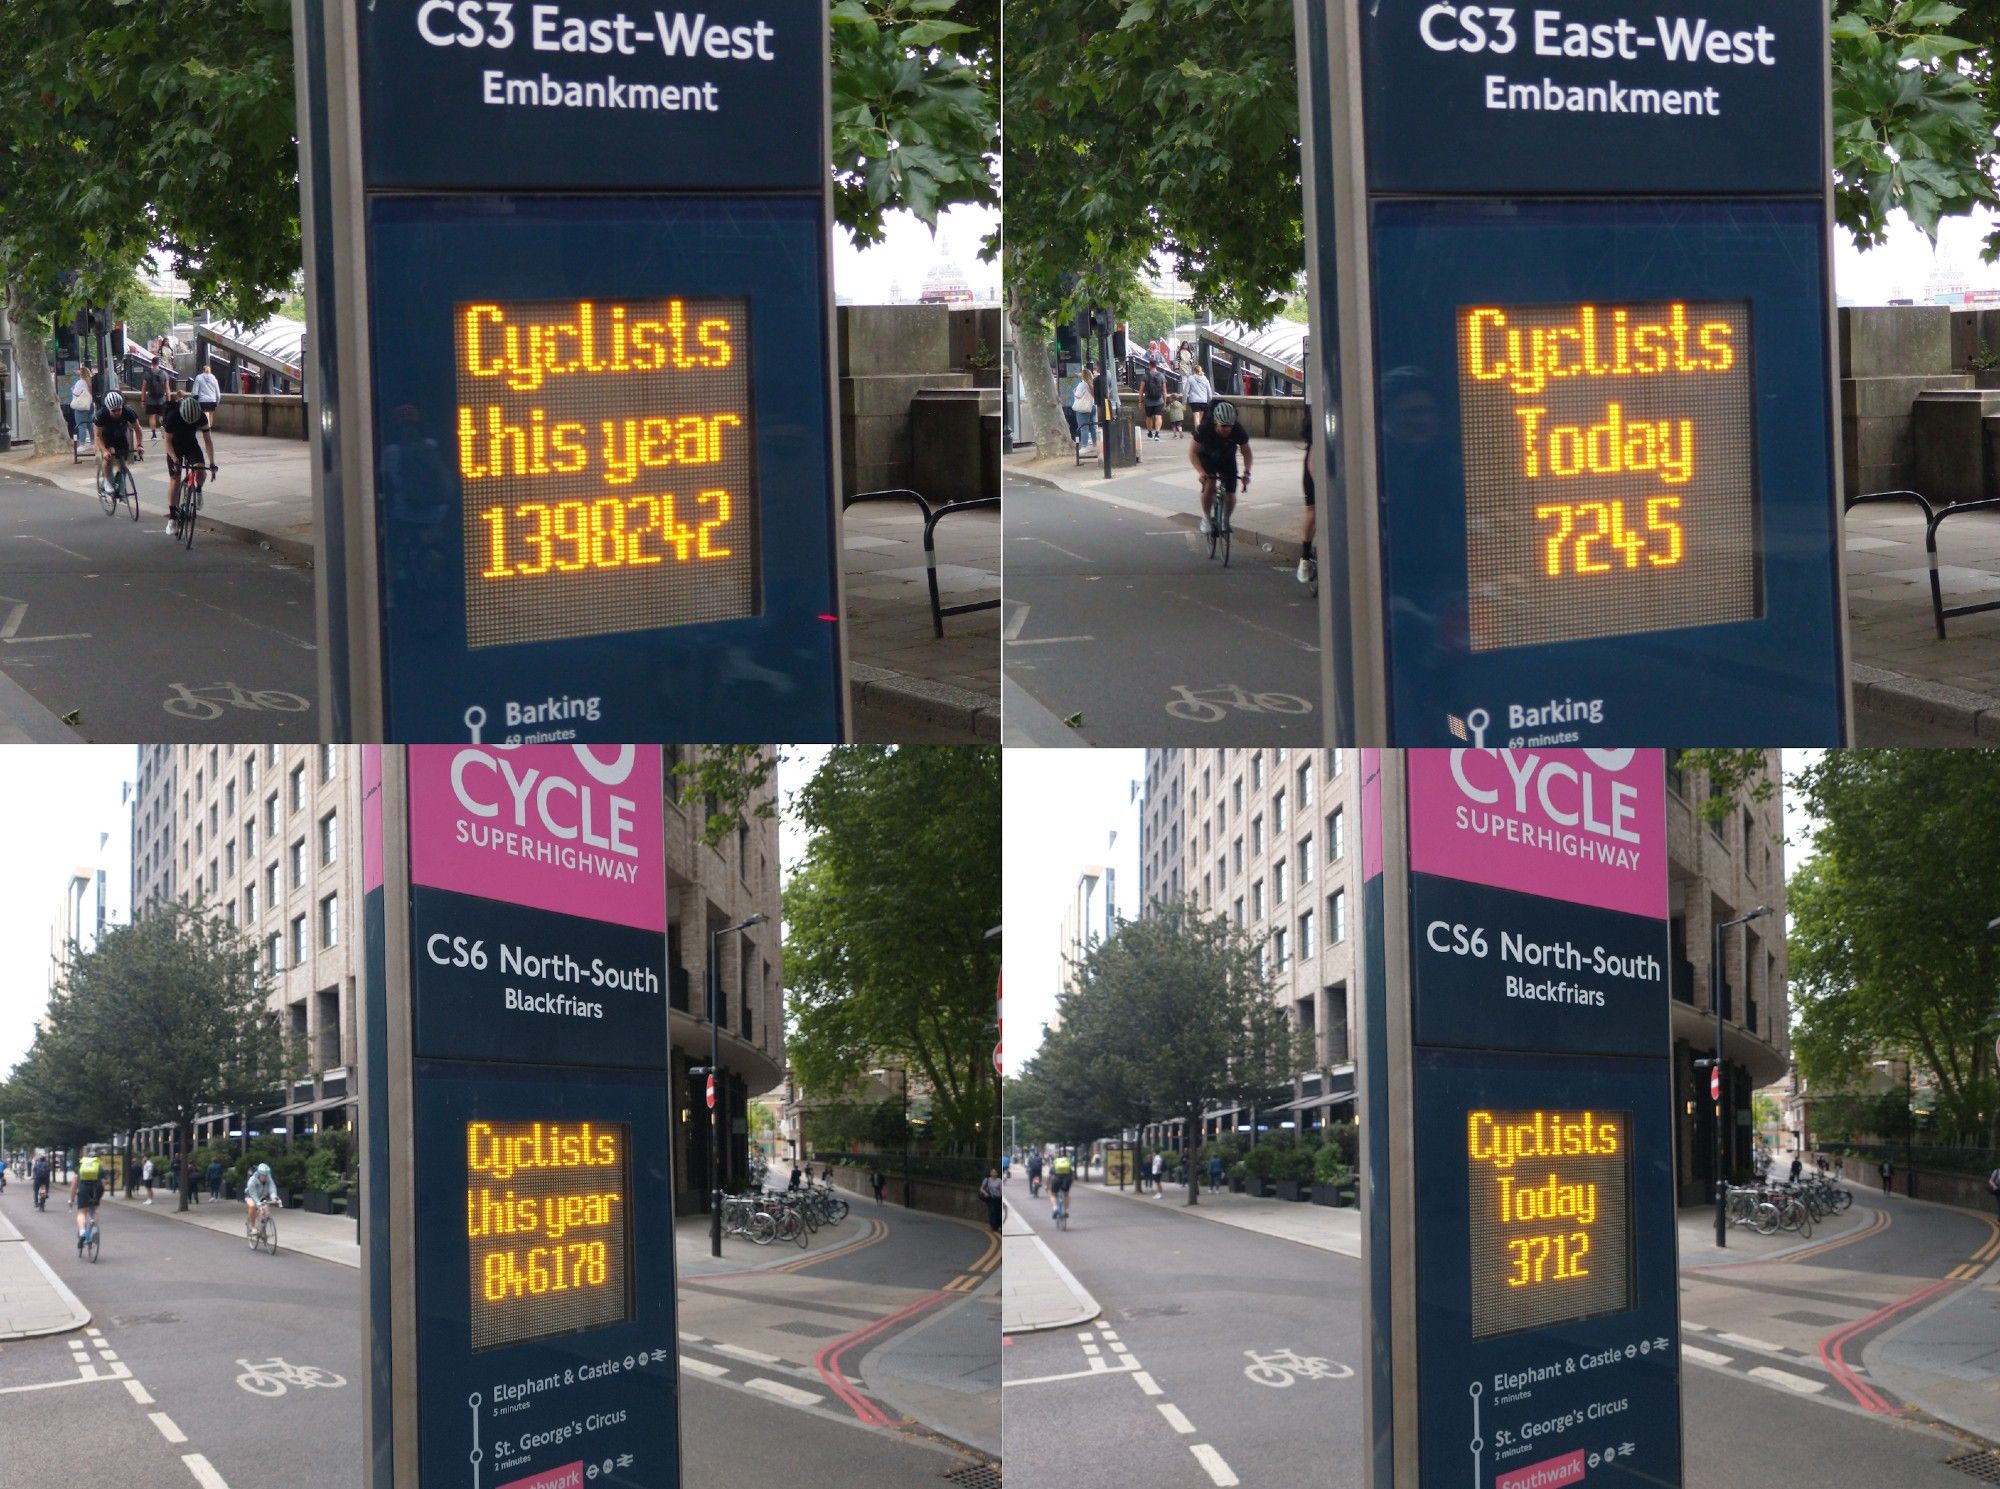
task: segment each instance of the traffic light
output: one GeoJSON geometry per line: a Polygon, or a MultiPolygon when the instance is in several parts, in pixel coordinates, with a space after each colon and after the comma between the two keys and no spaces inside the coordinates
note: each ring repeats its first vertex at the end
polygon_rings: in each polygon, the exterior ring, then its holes
{"type": "Polygon", "coordinates": [[[111,356],[115,359],[123,359],[127,352],[127,337],[125,325],[121,320],[111,327],[111,356]]]}
{"type": "Polygon", "coordinates": [[[1072,323],[1058,325],[1056,329],[1056,342],[1059,359],[1066,363],[1081,359],[1081,341],[1077,325],[1072,323]]]}
{"type": "Polygon", "coordinates": [[[1112,353],[1114,361],[1121,362],[1126,360],[1128,352],[1128,332],[1125,325],[1119,324],[1112,332],[1112,353]]]}

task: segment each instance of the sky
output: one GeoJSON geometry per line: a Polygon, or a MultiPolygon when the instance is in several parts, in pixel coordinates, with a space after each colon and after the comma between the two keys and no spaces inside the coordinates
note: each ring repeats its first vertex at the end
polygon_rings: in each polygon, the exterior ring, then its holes
{"type": "Polygon", "coordinates": [[[1983,263],[1979,255],[1985,237],[1995,224],[1995,214],[1982,209],[1974,215],[1942,221],[1936,251],[1902,212],[1893,215],[1886,244],[1863,254],[1844,230],[1835,228],[1834,274],[1837,297],[1846,304],[1884,304],[1897,297],[1928,303],[1930,278],[1940,261],[1965,280],[1967,288],[2000,289],[2000,266],[1983,263]]]}
{"type": "Polygon", "coordinates": [[[1009,749],[1003,754],[1003,902],[1005,906],[1003,1062],[1008,1075],[1016,1075],[1039,1046],[1044,1025],[1054,1011],[1059,982],[1059,924],[1082,867],[1103,863],[1114,869],[1121,915],[1133,919],[1139,909],[1139,800],[1132,788],[1143,780],[1143,750],[1009,749]]]}
{"type": "Polygon", "coordinates": [[[0,823],[5,823],[6,851],[0,854],[0,1077],[10,1070],[33,1041],[35,1019],[46,1003],[49,937],[72,869],[104,867],[112,920],[127,920],[130,883],[130,817],[120,797],[123,786],[136,779],[137,753],[131,746],[0,745],[0,823]],[[99,835],[110,834],[100,853],[99,835]]]}
{"type": "Polygon", "coordinates": [[[958,206],[941,213],[937,237],[908,212],[895,212],[888,217],[885,242],[865,251],[858,250],[844,229],[835,228],[833,266],[836,298],[847,303],[870,304],[890,303],[893,298],[913,302],[922,288],[925,276],[940,256],[940,244],[967,277],[979,303],[999,302],[999,263],[979,260],[980,246],[1001,217],[996,209],[958,206]]]}

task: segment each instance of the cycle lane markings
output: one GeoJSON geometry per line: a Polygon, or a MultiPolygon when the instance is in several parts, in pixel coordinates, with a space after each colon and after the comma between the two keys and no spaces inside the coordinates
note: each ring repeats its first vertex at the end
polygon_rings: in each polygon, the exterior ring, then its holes
{"type": "Polygon", "coordinates": [[[182,1460],[202,1489],[229,1489],[228,1483],[200,1452],[183,1455],[182,1460]]]}
{"type": "Polygon", "coordinates": [[[151,1421],[168,1443],[177,1445],[187,1442],[187,1436],[172,1420],[168,1414],[162,1411],[156,1411],[148,1414],[151,1421]]]}

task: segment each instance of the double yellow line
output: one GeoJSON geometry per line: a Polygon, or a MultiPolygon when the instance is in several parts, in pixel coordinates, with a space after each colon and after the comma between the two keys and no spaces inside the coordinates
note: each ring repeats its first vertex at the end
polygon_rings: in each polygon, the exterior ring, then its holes
{"type": "Polygon", "coordinates": [[[765,1270],[769,1272],[794,1273],[836,1257],[850,1255],[879,1242],[887,1235],[888,1227],[881,1221],[872,1219],[867,1222],[872,1228],[872,1233],[849,1243],[818,1254],[809,1254],[793,1261],[765,1270]]]}
{"type": "Polygon", "coordinates": [[[989,1233],[984,1251],[978,1259],[961,1274],[945,1285],[945,1290],[968,1293],[974,1291],[983,1283],[1000,1261],[1000,1237],[998,1233],[989,1233]]]}
{"type": "Polygon", "coordinates": [[[1775,1263],[1790,1264],[1815,1258],[1880,1233],[1892,1224],[1891,1213],[1885,1209],[1875,1209],[1873,1220],[1857,1230],[1806,1250],[1787,1253],[1770,1259],[1775,1263]]]}
{"type": "Polygon", "coordinates": [[[1974,1254],[1969,1262],[1958,1267],[1948,1274],[1950,1278],[1957,1280],[1972,1280],[1981,1274],[1987,1265],[2000,1257],[2000,1223],[1990,1217],[1979,1216],[1989,1228],[1989,1239],[1974,1254]]]}

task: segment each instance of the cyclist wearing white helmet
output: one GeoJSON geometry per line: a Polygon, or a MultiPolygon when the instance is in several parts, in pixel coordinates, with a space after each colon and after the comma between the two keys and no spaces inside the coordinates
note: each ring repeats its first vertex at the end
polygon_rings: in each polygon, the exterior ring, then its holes
{"type": "Polygon", "coordinates": [[[121,392],[113,390],[105,395],[103,406],[94,420],[95,441],[99,457],[100,482],[108,486],[112,478],[112,460],[130,458],[142,430],[137,412],[128,408],[121,392]]]}
{"type": "Polygon", "coordinates": [[[184,478],[190,482],[199,482],[198,472],[205,467],[212,475],[215,469],[211,458],[205,461],[203,445],[209,421],[208,416],[197,398],[191,393],[168,408],[162,424],[168,439],[169,508],[169,528],[178,510],[184,478]]]}
{"type": "Polygon", "coordinates": [[[1232,512],[1239,483],[1247,489],[1252,463],[1249,437],[1237,419],[1237,411],[1231,401],[1218,400],[1199,418],[1189,448],[1189,462],[1201,475],[1200,501],[1202,512],[1201,532],[1206,535],[1215,530],[1213,507],[1218,482],[1224,493],[1223,517],[1232,512]],[[1242,468],[1240,479],[1237,470],[1237,452],[1241,450],[1242,468]]]}

